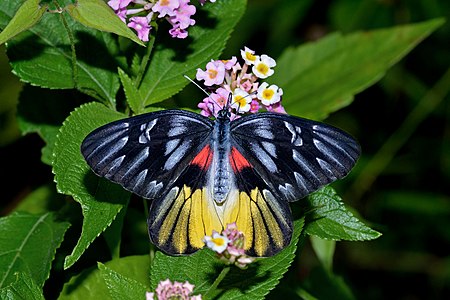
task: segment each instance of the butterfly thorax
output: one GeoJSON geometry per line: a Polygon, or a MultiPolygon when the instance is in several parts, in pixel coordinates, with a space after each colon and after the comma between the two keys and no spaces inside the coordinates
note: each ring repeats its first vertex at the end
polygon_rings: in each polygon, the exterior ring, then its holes
{"type": "Polygon", "coordinates": [[[213,166],[211,170],[211,178],[213,181],[213,186],[212,195],[214,200],[218,203],[222,203],[226,199],[231,187],[231,181],[232,179],[230,171],[229,155],[230,153],[230,119],[222,109],[214,123],[214,129],[212,137],[213,151],[213,166]]]}

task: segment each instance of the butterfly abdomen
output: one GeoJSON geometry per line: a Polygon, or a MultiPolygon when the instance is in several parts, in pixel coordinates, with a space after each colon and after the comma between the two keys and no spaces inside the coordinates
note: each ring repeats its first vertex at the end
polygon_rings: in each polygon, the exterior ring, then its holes
{"type": "Polygon", "coordinates": [[[213,159],[213,165],[211,177],[213,181],[213,189],[212,194],[214,200],[218,203],[222,203],[227,197],[231,187],[232,176],[230,172],[230,164],[228,159],[230,152],[230,119],[218,118],[215,122],[212,138],[214,158],[213,159]]]}

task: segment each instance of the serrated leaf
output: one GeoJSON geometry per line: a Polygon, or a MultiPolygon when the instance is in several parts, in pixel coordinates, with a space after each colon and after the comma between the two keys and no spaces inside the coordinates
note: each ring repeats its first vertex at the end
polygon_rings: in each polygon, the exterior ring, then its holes
{"type": "Polygon", "coordinates": [[[306,233],[327,240],[333,240],[337,241],[341,240],[358,241],[377,239],[382,234],[368,227],[353,215],[344,205],[341,198],[336,193],[334,189],[329,186],[327,186],[308,196],[308,200],[311,206],[311,212],[307,217],[312,220],[306,227],[306,233]]]}
{"type": "MultiPolygon", "coordinates": [[[[110,298],[107,286],[99,269],[94,268],[84,270],[82,273],[71,278],[64,286],[58,300],[75,300],[98,299],[105,299],[110,298]]],[[[133,280],[144,286],[149,286],[148,275],[150,264],[150,259],[148,255],[142,256],[131,256],[113,260],[104,264],[107,268],[116,272],[123,276],[133,280]]],[[[144,300],[144,295],[139,298],[144,300]]]]}
{"type": "MultiPolygon", "coordinates": [[[[112,105],[115,103],[115,95],[120,85],[116,71],[117,67],[115,57],[118,51],[117,42],[112,38],[111,34],[88,28],[78,23],[64,13],[62,14],[44,14],[40,22],[27,31],[22,33],[9,41],[7,45],[7,51],[13,71],[23,81],[42,87],[57,89],[70,89],[75,88],[87,94],[112,105]],[[65,19],[68,28],[73,36],[76,52],[76,59],[72,58],[71,40],[61,18],[65,19]]],[[[20,3],[13,1],[8,1],[0,6],[0,24],[8,23],[20,3]]]]}
{"type": "Polygon", "coordinates": [[[16,281],[10,285],[4,288],[0,289],[0,299],[5,299],[11,300],[18,299],[23,300],[21,299],[34,300],[43,300],[45,299],[42,292],[41,288],[37,285],[27,273],[19,272],[21,273],[15,273],[16,281]]]}
{"type": "Polygon", "coordinates": [[[46,144],[42,149],[42,155],[41,160],[50,166],[52,158],[54,142],[61,126],[63,121],[78,104],[79,95],[74,95],[73,91],[59,91],[44,89],[26,85],[20,94],[17,116],[17,120],[21,131],[24,135],[29,133],[36,132],[44,140],[46,144]]]}
{"type": "Polygon", "coordinates": [[[397,62],[416,46],[421,41],[437,28],[443,24],[443,19],[436,19],[429,21],[415,24],[398,26],[393,28],[354,33],[344,36],[337,33],[328,36],[316,42],[307,44],[296,48],[290,48],[285,51],[278,60],[274,75],[267,80],[283,87],[283,105],[290,114],[318,120],[324,119],[331,113],[351,103],[355,94],[363,90],[377,81],[384,75],[387,69],[397,62]]]}
{"type": "Polygon", "coordinates": [[[77,21],[84,25],[99,30],[114,33],[129,39],[140,45],[144,46],[144,42],[140,41],[130,28],[126,26],[107,4],[101,0],[77,0],[75,4],[71,4],[66,7],[66,9],[71,16],[77,21]]]}
{"type": "MultiPolygon", "coordinates": [[[[147,106],[164,100],[180,91],[185,86],[189,83],[182,75],[186,74],[192,77],[196,68],[200,67],[204,68],[207,62],[218,57],[218,56],[224,48],[230,34],[244,12],[246,4],[246,0],[230,0],[228,1],[221,1],[202,7],[204,18],[196,20],[196,24],[189,29],[189,37],[184,40],[169,41],[168,33],[161,32],[162,25],[157,36],[163,36],[162,41],[155,45],[154,52],[150,65],[139,88],[142,96],[143,106],[147,106]]],[[[197,15],[201,15],[198,11],[197,15]]]]}
{"type": "Polygon", "coordinates": [[[70,225],[68,222],[56,222],[52,213],[47,213],[40,215],[34,215],[22,212],[16,212],[6,217],[0,218],[0,289],[16,281],[14,273],[19,272],[23,272],[29,275],[39,287],[42,287],[45,281],[49,277],[51,265],[54,258],[56,250],[60,245],[63,239],[64,234],[70,225]]]}
{"type": "Polygon", "coordinates": [[[132,300],[137,299],[143,299],[148,289],[146,286],[139,282],[123,275],[111,269],[100,263],[98,263],[98,267],[101,275],[107,286],[111,299],[118,299],[116,300],[128,299],[132,300]]]}
{"type": "MultiPolygon", "coordinates": [[[[276,286],[293,261],[297,247],[297,243],[303,229],[304,219],[295,221],[294,232],[291,244],[275,256],[267,258],[262,258],[251,264],[245,271],[233,266],[216,291],[209,296],[214,299],[263,299],[266,294],[276,286]]],[[[156,253],[150,273],[151,286],[154,290],[159,282],[168,278],[173,281],[184,282],[186,280],[195,285],[194,295],[199,294],[205,294],[210,289],[213,282],[224,266],[217,258],[215,254],[208,249],[203,249],[194,254],[189,256],[177,257],[168,256],[160,252],[156,253]]]]}
{"type": "Polygon", "coordinates": [[[142,98],[143,100],[143,98],[140,92],[134,84],[133,80],[121,69],[119,67],[118,73],[125,92],[127,102],[131,109],[135,114],[141,114],[144,108],[142,98]]]}
{"type": "Polygon", "coordinates": [[[122,208],[127,205],[131,194],[119,186],[93,174],[81,155],[80,146],[83,139],[92,130],[104,124],[125,117],[121,113],[111,110],[98,103],[89,103],[78,108],[68,117],[61,128],[55,143],[53,163],[53,171],[59,192],[71,196],[81,204],[82,210],[84,216],[81,236],[71,255],[65,258],[64,268],[67,268],[74,264],[96,237],[104,231],[113,221],[122,208]]]}
{"type": "Polygon", "coordinates": [[[14,16],[8,24],[3,30],[0,34],[0,45],[22,32],[28,29],[34,25],[40,20],[47,9],[48,5],[46,4],[40,4],[41,0],[27,0],[22,4],[14,15],[14,16]]]}

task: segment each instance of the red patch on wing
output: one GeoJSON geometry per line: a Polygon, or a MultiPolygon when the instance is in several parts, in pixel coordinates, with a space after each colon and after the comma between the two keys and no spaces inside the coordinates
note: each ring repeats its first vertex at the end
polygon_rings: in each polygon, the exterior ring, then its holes
{"type": "Polygon", "coordinates": [[[231,148],[230,156],[230,160],[232,168],[234,172],[235,173],[239,172],[243,169],[247,167],[251,167],[251,165],[245,157],[234,147],[231,148]]]}
{"type": "Polygon", "coordinates": [[[191,162],[190,164],[192,165],[196,165],[202,169],[204,170],[208,169],[211,163],[212,159],[212,152],[210,148],[210,145],[208,144],[197,154],[191,162]]]}

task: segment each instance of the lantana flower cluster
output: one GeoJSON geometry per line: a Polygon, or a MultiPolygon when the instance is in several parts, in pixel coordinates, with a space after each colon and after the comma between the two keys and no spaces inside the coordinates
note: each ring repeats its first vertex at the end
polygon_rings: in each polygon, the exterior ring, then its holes
{"type": "Polygon", "coordinates": [[[213,60],[206,65],[206,70],[197,69],[196,79],[200,81],[204,80],[204,85],[211,88],[212,92],[209,97],[204,98],[198,106],[201,110],[201,114],[208,117],[213,116],[217,116],[218,111],[230,104],[234,112],[232,119],[239,117],[239,114],[255,113],[263,109],[273,112],[286,113],[281,103],[283,92],[277,85],[270,85],[266,82],[260,83],[259,80],[269,78],[274,72],[273,68],[276,66],[275,60],[267,55],[256,55],[254,51],[246,47],[241,52],[241,56],[244,61],[242,66],[234,55],[230,60],[213,60]],[[228,98],[231,93],[230,103],[228,103],[228,98]]]}
{"type": "Polygon", "coordinates": [[[246,266],[254,261],[254,258],[250,257],[245,254],[244,247],[244,236],[242,232],[237,229],[236,223],[229,223],[221,235],[217,231],[213,231],[212,236],[205,236],[204,241],[207,247],[215,251],[220,259],[227,264],[233,264],[242,269],[246,268],[246,266]]]}
{"type": "MultiPolygon", "coordinates": [[[[190,0],[111,0],[107,3],[127,26],[134,29],[138,33],[138,38],[144,42],[149,41],[149,36],[151,28],[152,28],[150,24],[153,19],[160,18],[165,18],[172,26],[169,32],[173,38],[186,38],[188,35],[187,28],[195,24],[195,20],[190,18],[196,13],[196,8],[194,5],[190,5],[190,0]]],[[[203,5],[207,0],[199,0],[199,4],[203,5]]],[[[210,2],[214,2],[217,0],[209,0],[210,2]]]]}
{"type": "Polygon", "coordinates": [[[146,292],[146,300],[169,300],[173,299],[188,300],[200,300],[202,299],[201,295],[197,295],[193,296],[189,295],[192,293],[195,286],[186,281],[185,283],[176,282],[172,282],[168,279],[160,282],[156,288],[155,292],[146,292]]]}

